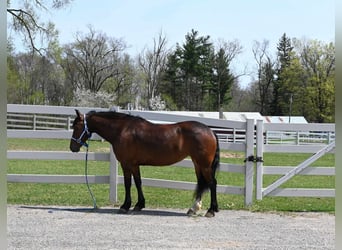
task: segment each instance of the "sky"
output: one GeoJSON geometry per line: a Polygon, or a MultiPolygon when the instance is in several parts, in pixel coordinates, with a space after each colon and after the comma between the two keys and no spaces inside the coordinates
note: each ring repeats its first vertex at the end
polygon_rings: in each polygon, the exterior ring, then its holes
{"type": "MultiPolygon", "coordinates": [[[[59,39],[61,44],[73,42],[77,31],[87,33],[89,24],[96,30],[105,33],[108,37],[122,38],[129,47],[125,52],[134,57],[145,47],[152,48],[153,40],[162,31],[168,41],[167,46],[171,48],[177,43],[182,44],[185,40],[185,35],[193,29],[199,32],[200,37],[209,35],[213,43],[221,39],[228,41],[238,40],[243,48],[243,53],[238,56],[232,65],[232,69],[235,74],[242,74],[246,68],[249,73],[255,71],[255,62],[253,57],[252,48],[254,41],[269,40],[270,52],[275,56],[277,43],[285,32],[289,38],[308,39],[315,39],[325,42],[335,42],[335,0],[209,0],[103,0],[99,1],[89,0],[74,0],[70,6],[58,11],[52,11],[41,16],[41,20],[51,20],[59,31],[59,39]]],[[[240,78],[240,84],[244,87],[252,80],[253,75],[240,78]]]]}

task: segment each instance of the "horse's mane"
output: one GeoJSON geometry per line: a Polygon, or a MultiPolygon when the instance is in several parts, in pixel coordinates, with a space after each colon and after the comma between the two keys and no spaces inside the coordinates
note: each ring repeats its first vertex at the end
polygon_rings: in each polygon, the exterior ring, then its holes
{"type": "Polygon", "coordinates": [[[119,112],[111,111],[102,111],[98,112],[94,111],[90,111],[89,113],[88,111],[88,115],[94,115],[105,118],[110,119],[130,119],[132,120],[147,121],[141,117],[119,112]]]}

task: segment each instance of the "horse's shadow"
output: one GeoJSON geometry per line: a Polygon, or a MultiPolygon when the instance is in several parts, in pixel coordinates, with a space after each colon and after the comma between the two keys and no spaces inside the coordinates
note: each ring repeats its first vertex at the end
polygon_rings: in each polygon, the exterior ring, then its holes
{"type": "Polygon", "coordinates": [[[20,208],[31,209],[42,210],[46,210],[50,213],[61,211],[73,212],[80,213],[87,213],[108,214],[122,215],[131,216],[141,215],[150,216],[155,216],[174,217],[172,216],[182,217],[187,216],[185,212],[170,211],[160,210],[152,210],[146,209],[139,211],[135,211],[131,210],[126,213],[122,212],[119,208],[84,208],[70,207],[72,208],[64,207],[57,207],[37,206],[20,206],[20,208]]]}

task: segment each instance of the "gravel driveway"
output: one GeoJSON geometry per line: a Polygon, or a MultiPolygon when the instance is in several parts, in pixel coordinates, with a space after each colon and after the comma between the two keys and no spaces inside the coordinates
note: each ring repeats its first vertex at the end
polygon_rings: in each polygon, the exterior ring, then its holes
{"type": "Polygon", "coordinates": [[[335,249],[335,215],[320,213],[256,213],[245,211],[222,210],[213,218],[206,218],[201,216],[189,217],[185,215],[186,210],[168,209],[146,209],[138,213],[118,214],[118,209],[110,207],[100,209],[95,212],[88,208],[64,207],[54,207],[34,206],[30,207],[9,205],[7,209],[8,213],[8,249],[57,249],[140,249],[249,249],[306,249],[315,250],[335,249]]]}

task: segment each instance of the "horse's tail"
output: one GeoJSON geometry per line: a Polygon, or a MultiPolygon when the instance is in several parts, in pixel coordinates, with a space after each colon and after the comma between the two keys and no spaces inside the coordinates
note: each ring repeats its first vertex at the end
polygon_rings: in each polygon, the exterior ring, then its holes
{"type": "Polygon", "coordinates": [[[216,149],[215,156],[212,163],[212,177],[215,178],[215,174],[218,169],[219,169],[220,163],[220,153],[219,140],[216,133],[214,132],[213,132],[215,136],[216,140],[216,149]]]}

